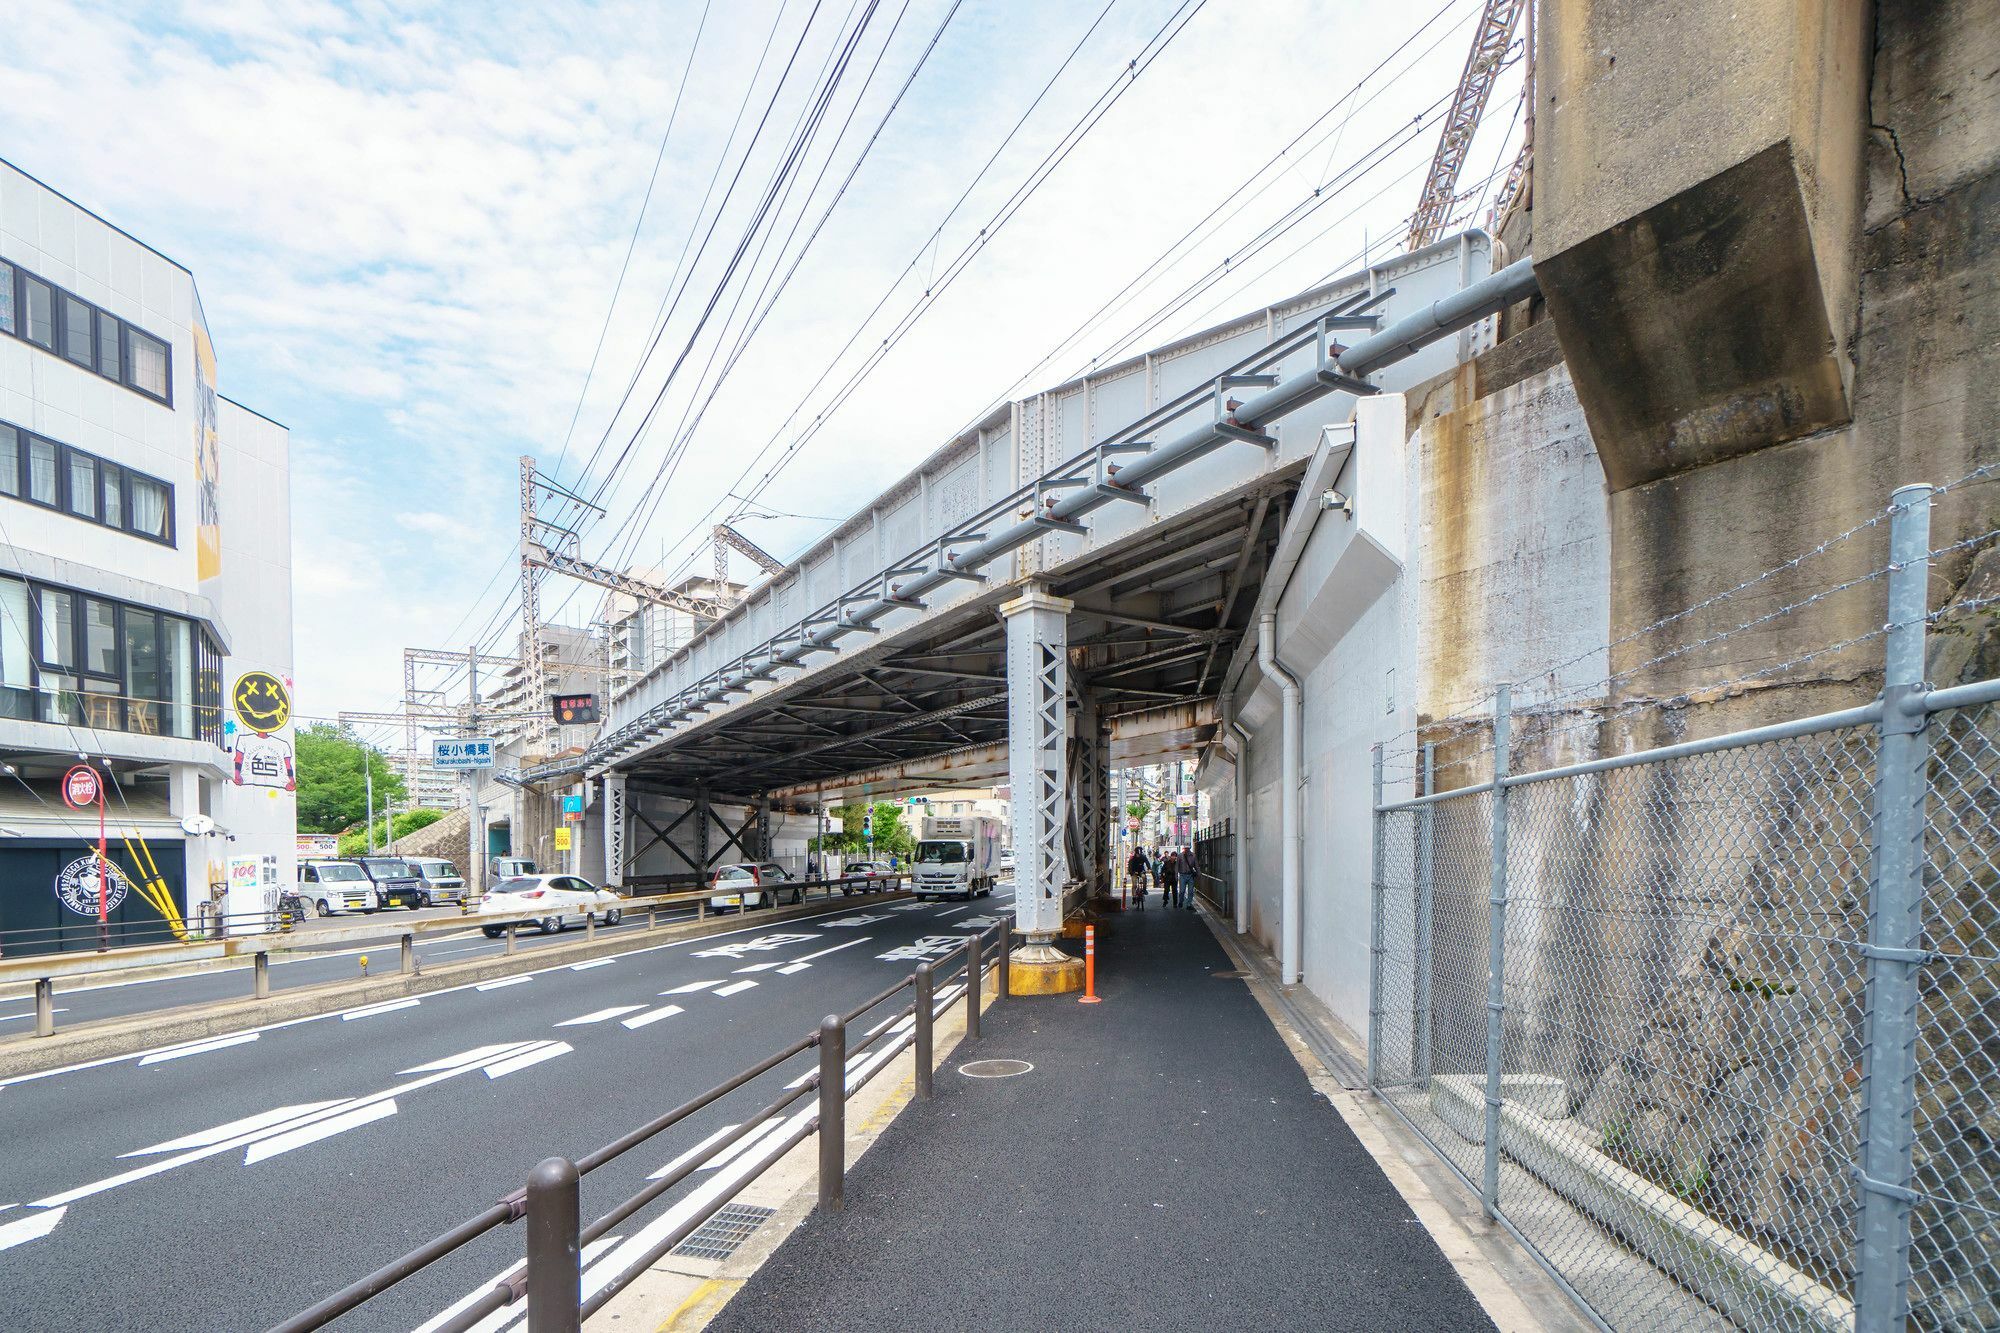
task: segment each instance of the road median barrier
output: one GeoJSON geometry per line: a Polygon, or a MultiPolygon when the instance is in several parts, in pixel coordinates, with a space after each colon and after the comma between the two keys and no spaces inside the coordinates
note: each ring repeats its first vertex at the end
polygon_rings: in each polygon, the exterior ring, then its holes
{"type": "MultiPolygon", "coordinates": [[[[256,957],[286,952],[277,941],[296,942],[293,936],[261,936],[191,945],[150,946],[73,959],[61,969],[48,966],[54,955],[0,961],[0,979],[30,980],[35,986],[38,1028],[48,1035],[18,1035],[0,1042],[1,1079],[314,1017],[377,1002],[414,996],[633,951],[655,944],[730,932],[752,925],[773,924],[905,898],[906,891],[896,890],[837,898],[831,895],[794,905],[645,926],[636,919],[652,905],[707,897],[707,892],[622,901],[632,928],[542,946],[524,953],[505,952],[451,963],[420,964],[412,947],[398,949],[400,969],[348,981],[320,983],[269,992],[267,968],[254,966],[256,957]],[[52,1011],[61,978],[125,974],[105,963],[116,956],[237,945],[231,957],[253,968],[242,997],[77,1024],[53,1031],[52,1011]]],[[[461,932],[481,923],[477,916],[413,923],[405,930],[353,927],[354,939],[393,945],[403,938],[461,932]]],[[[153,959],[132,957],[141,966],[156,965],[153,959]]]]}

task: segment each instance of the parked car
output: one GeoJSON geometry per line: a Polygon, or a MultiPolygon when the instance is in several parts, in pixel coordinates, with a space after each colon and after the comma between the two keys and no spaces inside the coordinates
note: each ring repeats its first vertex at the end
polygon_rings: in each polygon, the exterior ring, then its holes
{"type": "Polygon", "coordinates": [[[1015,870],[1015,854],[1010,847],[1001,853],[999,868],[1003,876],[1012,875],[1015,870]]]}
{"type": "Polygon", "coordinates": [[[415,910],[423,905],[424,883],[410,864],[401,858],[377,857],[363,857],[357,863],[374,884],[381,907],[404,907],[415,910]]]}
{"type": "Polygon", "coordinates": [[[787,899],[794,905],[803,901],[804,889],[780,864],[768,863],[741,863],[723,866],[718,870],[711,886],[713,892],[708,904],[711,910],[725,910],[729,908],[763,908],[787,899]]]}
{"type": "Polygon", "coordinates": [[[299,863],[297,879],[299,900],[311,905],[319,916],[330,916],[349,911],[372,913],[378,909],[379,899],[373,882],[361,866],[349,861],[306,861],[299,863]]]}
{"type": "Polygon", "coordinates": [[[487,889],[493,889],[499,882],[512,878],[537,876],[541,873],[536,862],[528,858],[506,857],[491,857],[488,862],[487,877],[487,889]]]}
{"type": "Polygon", "coordinates": [[[451,861],[440,858],[411,858],[409,863],[423,882],[422,901],[424,906],[432,906],[440,903],[463,902],[467,894],[466,882],[451,861]]]}
{"type": "Polygon", "coordinates": [[[534,925],[545,935],[594,919],[606,926],[616,926],[622,918],[619,896],[576,876],[535,874],[505,878],[483,897],[480,907],[483,915],[502,913],[509,919],[482,922],[483,933],[489,938],[501,938],[509,925],[534,925]]]}

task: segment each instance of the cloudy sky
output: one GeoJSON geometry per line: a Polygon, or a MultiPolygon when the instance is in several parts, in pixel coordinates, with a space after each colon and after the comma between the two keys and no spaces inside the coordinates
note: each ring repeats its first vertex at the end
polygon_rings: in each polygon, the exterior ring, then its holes
{"type": "MultiPolygon", "coordinates": [[[[517,458],[526,453],[609,511],[584,529],[585,554],[675,568],[696,551],[696,535],[755,495],[743,531],[783,557],[796,552],[995,402],[1288,294],[1397,243],[1436,143],[1435,117],[1464,61],[1479,0],[1419,0],[1413,7],[1324,0],[638,0],[561,4],[203,0],[188,4],[13,0],[0,62],[0,154],[194,269],[218,352],[223,391],[292,428],[299,705],[308,715],[393,706],[403,646],[513,645],[517,458]]],[[[1502,78],[1460,184],[1475,190],[1510,160],[1518,131],[1517,70],[1502,78]]],[[[598,594],[552,579],[542,594],[555,619],[587,623],[598,594]]]]}

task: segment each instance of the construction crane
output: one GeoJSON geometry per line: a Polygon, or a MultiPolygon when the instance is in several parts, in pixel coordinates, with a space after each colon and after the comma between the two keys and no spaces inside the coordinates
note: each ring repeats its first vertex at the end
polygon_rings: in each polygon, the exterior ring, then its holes
{"type": "Polygon", "coordinates": [[[733,548],[754,563],[766,574],[777,574],[783,572],[785,565],[727,523],[719,523],[712,529],[712,536],[716,595],[724,595],[730,584],[728,573],[728,551],[733,548]]]}
{"type": "Polygon", "coordinates": [[[1486,0],[1466,63],[1453,97],[1408,236],[1406,248],[1414,251],[1440,238],[1454,218],[1458,178],[1512,41],[1513,32],[1530,0],[1486,0]]]}

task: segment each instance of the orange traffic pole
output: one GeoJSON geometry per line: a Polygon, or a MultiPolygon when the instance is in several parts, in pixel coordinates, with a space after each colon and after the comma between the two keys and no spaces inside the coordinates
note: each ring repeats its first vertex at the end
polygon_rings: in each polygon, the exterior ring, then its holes
{"type": "Polygon", "coordinates": [[[1094,1004],[1100,1002],[1100,997],[1095,996],[1094,989],[1095,950],[1094,943],[1094,925],[1086,925],[1085,934],[1085,971],[1086,981],[1085,994],[1079,998],[1079,1003],[1094,1004]]]}

